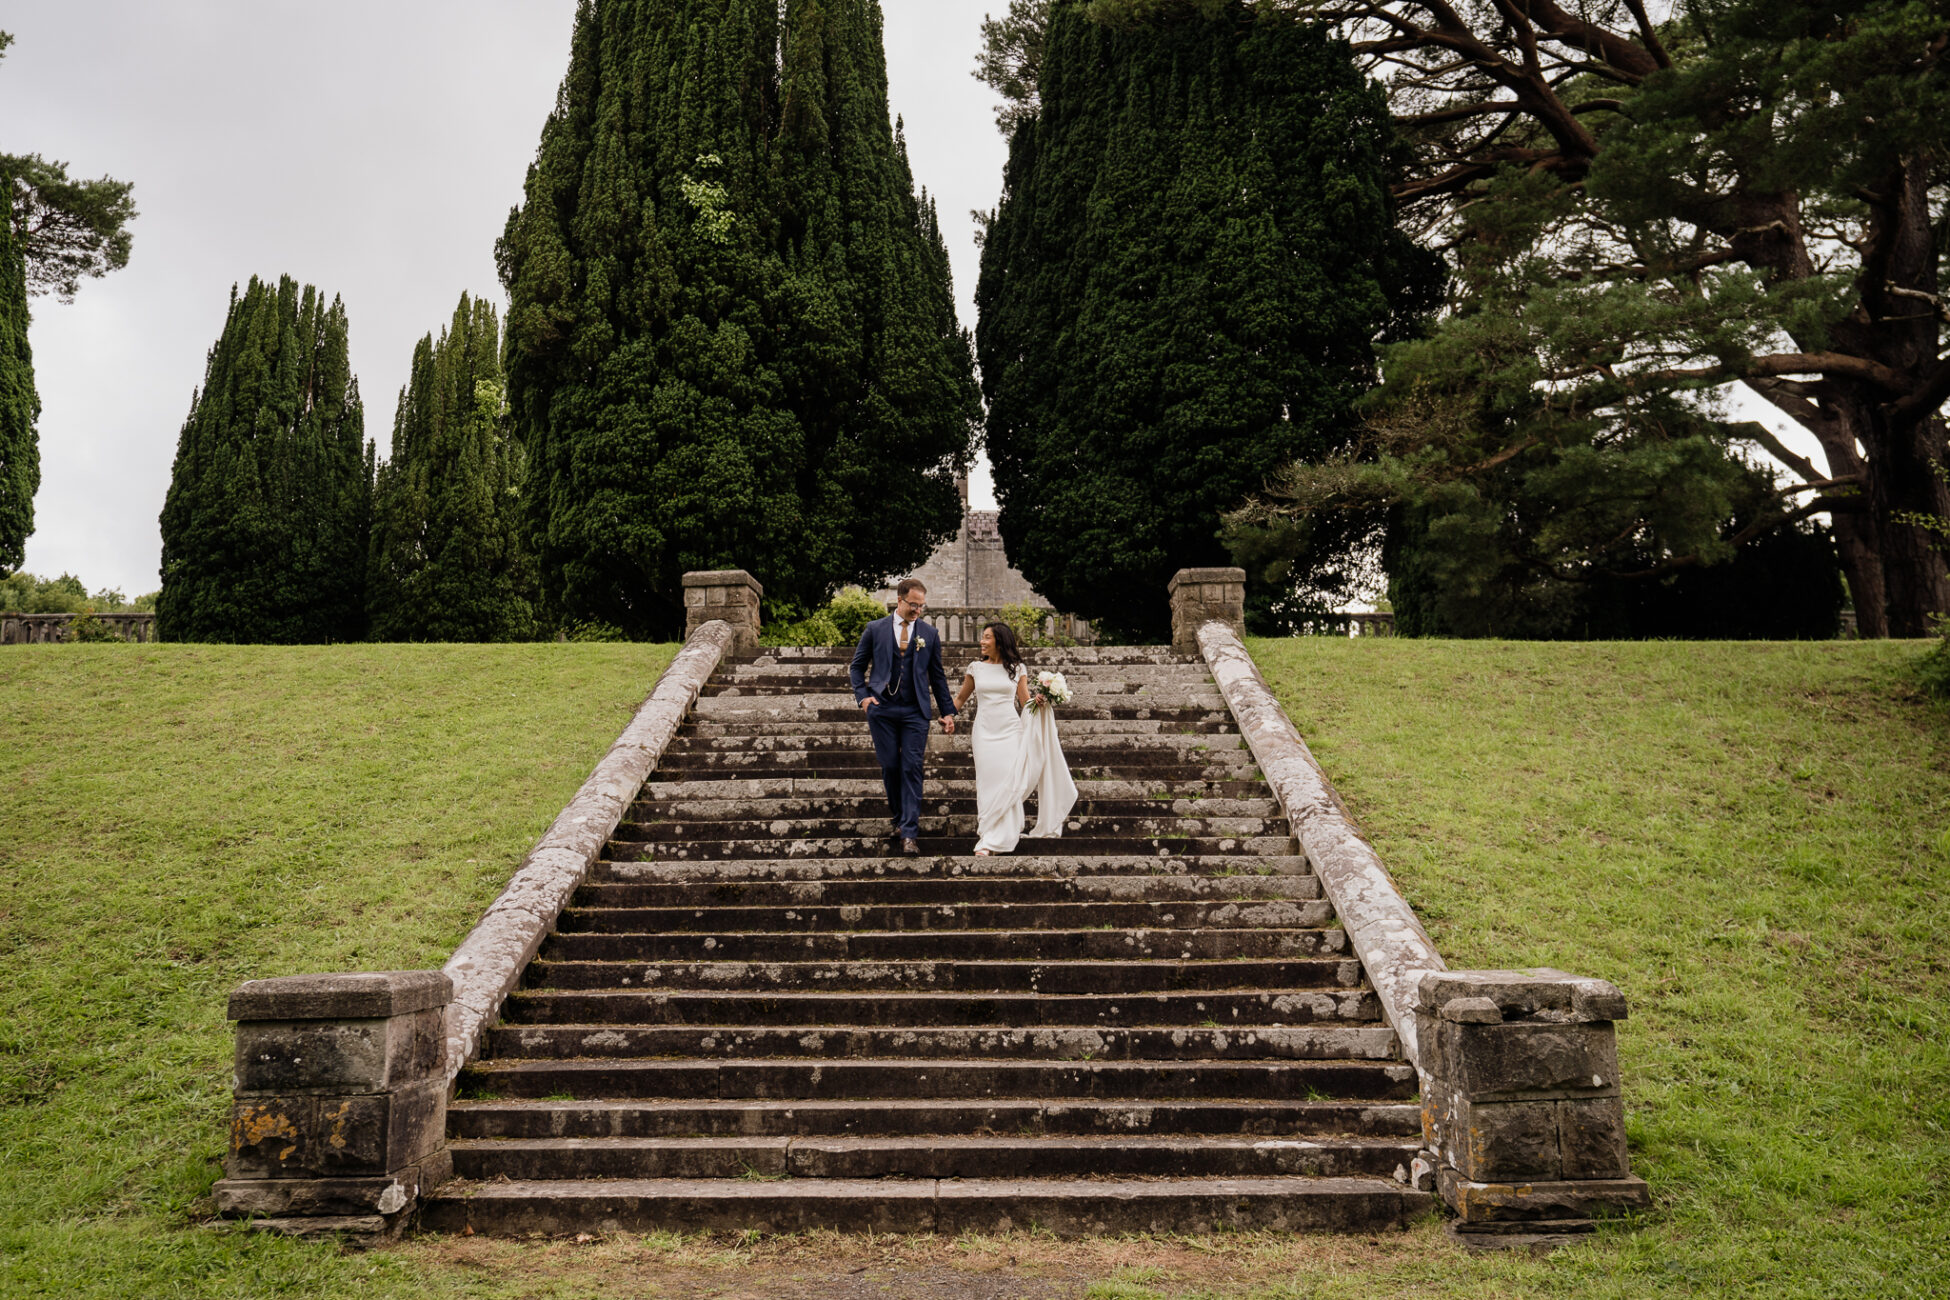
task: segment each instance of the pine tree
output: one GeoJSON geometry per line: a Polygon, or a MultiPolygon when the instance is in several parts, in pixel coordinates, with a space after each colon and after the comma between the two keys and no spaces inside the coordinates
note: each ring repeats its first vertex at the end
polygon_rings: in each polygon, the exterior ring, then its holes
{"type": "Polygon", "coordinates": [[[1003,535],[1013,562],[1056,605],[1147,636],[1167,627],[1166,583],[1178,567],[1230,563],[1219,519],[1280,464],[1321,454],[1343,435],[1349,404],[1372,380],[1373,343],[1434,294],[1435,266],[1395,232],[1386,187],[1392,141],[1383,101],[1352,65],[1347,47],[1282,11],[1228,4],[1213,18],[1191,8],[1140,26],[1091,23],[1080,0],[1056,0],[1050,10],[1038,88],[1041,107],[1014,132],[1003,197],[984,241],[977,335],[1003,535]]]}
{"type": "Polygon", "coordinates": [[[254,277],[240,296],[234,287],[224,331],[209,354],[206,377],[183,428],[162,516],[163,584],[158,604],[158,633],[167,640],[304,644],[364,638],[365,576],[370,529],[373,449],[363,438],[363,408],[349,364],[347,316],[342,304],[284,276],[276,287],[254,277]]]}
{"type": "Polygon", "coordinates": [[[416,345],[409,384],[400,393],[389,461],[379,467],[375,484],[368,604],[372,636],[378,640],[499,641],[530,639],[537,633],[530,566],[517,538],[521,454],[504,429],[499,317],[491,304],[463,295],[451,323],[436,342],[430,334],[416,345]]]}
{"type": "Polygon", "coordinates": [[[669,635],[682,626],[681,573],[736,564],[757,573],[779,613],[811,608],[842,583],[874,581],[922,559],[958,522],[952,469],[965,459],[978,406],[967,338],[954,322],[946,259],[932,208],[916,197],[902,146],[888,119],[879,7],[870,0],[758,0],[585,0],[578,14],[568,75],[498,252],[510,301],[507,356],[512,417],[528,452],[527,522],[547,602],[557,617],[600,620],[638,635],[669,635]]]}
{"type": "MultiPolygon", "coordinates": [[[[28,335],[29,318],[24,258],[13,236],[11,222],[0,219],[0,574],[18,568],[24,561],[24,543],[33,530],[33,499],[41,481],[36,424],[40,411],[28,335]]],[[[11,191],[12,179],[0,171],[0,192],[11,191]]]]}

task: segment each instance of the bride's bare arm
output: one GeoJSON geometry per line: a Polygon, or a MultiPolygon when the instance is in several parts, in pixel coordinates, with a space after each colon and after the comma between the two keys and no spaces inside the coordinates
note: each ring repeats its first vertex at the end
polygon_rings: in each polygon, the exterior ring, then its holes
{"type": "Polygon", "coordinates": [[[965,671],[955,697],[955,707],[958,712],[963,708],[974,690],[974,683],[971,672],[965,671]]]}
{"type": "Polygon", "coordinates": [[[1017,677],[1016,703],[1019,707],[1027,704],[1030,696],[1029,680],[1026,672],[1017,677]]]}

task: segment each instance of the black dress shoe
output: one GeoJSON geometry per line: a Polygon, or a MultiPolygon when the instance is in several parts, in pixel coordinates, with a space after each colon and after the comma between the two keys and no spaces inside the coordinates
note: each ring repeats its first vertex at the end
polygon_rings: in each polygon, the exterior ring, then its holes
{"type": "Polygon", "coordinates": [[[901,850],[902,854],[911,856],[918,855],[920,851],[918,840],[912,837],[904,837],[901,842],[901,850]]]}

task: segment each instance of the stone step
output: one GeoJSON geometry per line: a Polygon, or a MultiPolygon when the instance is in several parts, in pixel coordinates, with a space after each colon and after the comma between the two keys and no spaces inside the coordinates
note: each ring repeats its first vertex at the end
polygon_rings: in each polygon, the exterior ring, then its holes
{"type": "MultiPolygon", "coordinates": [[[[884,802],[884,783],[877,769],[871,777],[849,779],[724,777],[715,779],[669,780],[654,777],[644,785],[639,799],[643,802],[662,802],[692,799],[878,798],[884,802]]],[[[1193,801],[1208,799],[1263,800],[1267,787],[1263,781],[1153,781],[1099,779],[1078,781],[1079,800],[1146,800],[1177,813],[1193,801]]],[[[968,777],[940,779],[931,774],[924,791],[930,801],[939,798],[974,798],[976,784],[968,777]]]]}
{"type": "MultiPolygon", "coordinates": [[[[1196,654],[1178,652],[1167,646],[1105,646],[1101,647],[1033,647],[1028,652],[1024,660],[1035,668],[1057,668],[1068,673],[1072,667],[1166,664],[1204,668],[1203,658],[1196,654]]],[[[848,647],[767,647],[750,656],[741,656],[724,660],[729,665],[806,664],[850,664],[856,648],[848,647]]],[[[974,658],[974,650],[969,646],[968,656],[974,658]]]]}
{"type": "Polygon", "coordinates": [[[1319,881],[1313,876],[1063,876],[1053,875],[1018,877],[873,878],[829,881],[601,882],[585,884],[572,899],[572,906],[601,908],[922,904],[932,906],[978,903],[1004,904],[1092,901],[1312,900],[1322,896],[1319,881]]]}
{"type": "Polygon", "coordinates": [[[996,1056],[1027,1060],[1074,1061],[1142,1061],[1391,1060],[1398,1052],[1394,1031],[1384,1026],[1327,1025],[1210,1027],[1200,1026],[1047,1026],[1025,1027],[930,1025],[898,1027],[811,1024],[771,1025],[506,1024],[488,1031],[489,1052],[496,1060],[636,1059],[692,1056],[713,1059],[781,1059],[927,1061],[996,1056]]]}
{"type": "Polygon", "coordinates": [[[932,961],[849,962],[655,962],[535,960],[528,966],[524,980],[528,989],[701,989],[773,992],[792,990],[969,990],[1055,994],[1118,994],[1127,996],[1205,991],[1359,986],[1362,974],[1358,960],[1329,954],[1316,958],[1275,960],[1030,962],[932,961]]]}
{"type": "MultiPolygon", "coordinates": [[[[865,724],[857,721],[850,729],[825,735],[773,735],[753,737],[710,737],[676,734],[664,756],[713,753],[760,754],[874,753],[874,742],[865,724]]],[[[1101,762],[1124,754],[1161,755],[1250,754],[1239,735],[1164,734],[1148,736],[1092,737],[1065,744],[1065,754],[1101,762]]],[[[930,736],[929,759],[960,758],[973,761],[968,735],[947,736],[937,730],[930,736]]]]}
{"type": "Polygon", "coordinates": [[[1413,1162],[1417,1143],[1399,1138],[1183,1137],[1045,1137],[1005,1136],[855,1137],[847,1136],[619,1137],[461,1140],[451,1144],[455,1176],[474,1180],[683,1179],[774,1179],[1217,1178],[1392,1176],[1413,1162]]]}
{"type": "MultiPolygon", "coordinates": [[[[1064,716],[1060,732],[1067,747],[1083,736],[1118,738],[1170,734],[1193,735],[1238,735],[1237,724],[1229,718],[1187,721],[1158,718],[1076,718],[1064,716]]],[[[793,721],[690,721],[683,724],[681,734],[690,736],[731,737],[858,734],[865,722],[857,714],[844,719],[793,721]]],[[[957,735],[964,735],[974,715],[972,708],[957,714],[957,735]]],[[[934,743],[949,743],[949,739],[937,730],[934,743]]]]}
{"type": "MultiPolygon", "coordinates": [[[[860,705],[849,696],[745,698],[730,696],[703,696],[696,702],[692,716],[703,721],[853,721],[865,735],[866,722],[860,705]]],[[[1119,719],[1206,722],[1230,722],[1231,717],[1217,691],[1201,697],[1162,697],[1151,703],[1140,697],[1081,697],[1058,710],[1059,736],[1065,719],[1119,719]]]]}
{"type": "MultiPolygon", "coordinates": [[[[882,823],[878,834],[849,838],[696,839],[681,841],[638,841],[615,839],[607,847],[608,856],[614,862],[775,858],[779,856],[872,858],[895,853],[882,823]]],[[[1136,854],[1249,857],[1290,855],[1296,850],[1292,836],[1216,837],[1113,835],[1066,835],[1060,838],[1024,840],[1022,852],[1045,856],[1074,855],[1121,856],[1136,854]]],[[[959,835],[931,833],[923,820],[922,847],[929,853],[954,855],[971,854],[978,840],[971,832],[959,835]]]]}
{"type": "MultiPolygon", "coordinates": [[[[663,756],[657,768],[663,777],[689,781],[713,777],[783,779],[799,778],[853,780],[880,778],[880,769],[870,750],[817,753],[707,753],[663,756]]],[[[1080,783],[1093,780],[1116,780],[1146,782],[1237,782],[1258,776],[1249,751],[1183,754],[1122,754],[1104,761],[1084,761],[1074,754],[1068,756],[1072,778],[1080,783]]],[[[972,780],[972,759],[966,753],[929,756],[926,766],[928,784],[941,779],[972,780]]]]}
{"type": "MultiPolygon", "coordinates": [[[[713,679],[703,689],[703,699],[806,700],[809,707],[859,706],[849,679],[843,674],[773,678],[753,678],[740,675],[713,679]]],[[[1139,679],[1120,674],[1096,676],[1065,676],[1072,695],[1072,705],[1108,697],[1153,698],[1205,701],[1222,698],[1215,682],[1206,674],[1175,673],[1139,679]]],[[[951,690],[955,689],[955,673],[949,677],[951,690]]]]}
{"type": "MultiPolygon", "coordinates": [[[[672,800],[643,800],[633,804],[626,816],[631,823],[710,821],[755,821],[887,818],[888,804],[884,789],[852,796],[765,798],[699,798],[672,800]]],[[[1251,818],[1262,822],[1282,816],[1279,804],[1272,798],[1244,799],[1107,799],[1082,796],[1072,808],[1072,818],[1098,820],[1213,818],[1251,818]]],[[[961,795],[928,787],[925,791],[926,810],[937,816],[976,816],[979,804],[972,791],[961,795]]],[[[1027,805],[1033,817],[1038,805],[1033,799],[1027,805]]]]}
{"type": "Polygon", "coordinates": [[[792,931],[797,933],[882,931],[925,932],[981,930],[1012,933],[1079,929],[1222,930],[1239,928],[1308,929],[1323,927],[1332,917],[1332,908],[1323,901],[1280,900],[1266,901],[1193,900],[1173,902],[1113,902],[1006,904],[737,906],[644,908],[570,908],[561,914],[558,933],[639,933],[792,931]]]}
{"type": "Polygon", "coordinates": [[[1024,850],[1009,855],[903,855],[843,858],[776,858],[660,862],[601,860],[590,868],[588,883],[795,881],[1057,876],[1179,876],[1218,879],[1238,879],[1310,875],[1308,860],[1296,854],[1215,857],[1148,853],[1102,856],[1042,853],[1032,840],[1024,850]]]}
{"type": "MultiPolygon", "coordinates": [[[[784,814],[768,819],[692,819],[669,816],[650,821],[621,821],[611,841],[657,844],[719,840],[768,840],[886,839],[889,823],[884,799],[879,810],[843,817],[794,817],[784,814]]],[[[1195,839],[1251,838],[1268,836],[1291,837],[1286,823],[1265,817],[1175,817],[1148,811],[1142,814],[1105,816],[1076,813],[1064,819],[1062,838],[1086,840],[1128,839],[1148,842],[1172,838],[1195,839]]],[[[918,820],[924,837],[976,837],[980,821],[975,813],[941,815],[929,810],[918,820]]]]}
{"type": "Polygon", "coordinates": [[[1243,1101],[1134,1102],[1039,1099],[980,1101],[891,1098],[866,1101],[456,1101],[449,1105],[451,1132],[460,1139],[751,1136],[879,1136],[994,1133],[1057,1135],[1205,1134],[1286,1137],[1350,1135],[1420,1139],[1420,1106],[1407,1102],[1243,1101]]]}
{"type": "Polygon", "coordinates": [[[810,934],[799,928],[765,933],[701,929],[687,934],[658,931],[575,932],[559,929],[545,941],[541,954],[548,961],[719,961],[742,962],[801,961],[1014,961],[1023,963],[1100,960],[1224,961],[1243,959],[1280,959],[1338,955],[1349,952],[1345,931],[1315,927],[1276,928],[1256,927],[1235,929],[944,930],[899,932],[848,930],[810,934]]]}
{"type": "Polygon", "coordinates": [[[750,1100],[940,1098],[962,1105],[993,1098],[1172,1100],[1177,1101],[1330,1099],[1404,1101],[1417,1095],[1416,1068],[1400,1060],[1060,1060],[986,1058],[969,1060],[731,1059],[527,1059],[478,1061],[460,1076],[463,1095],[479,1099],[746,1099],[750,1100]]]}
{"type": "MultiPolygon", "coordinates": [[[[1062,667],[1025,661],[1031,673],[1048,668],[1058,668],[1071,686],[1087,681],[1126,682],[1190,681],[1212,685],[1213,677],[1204,662],[1163,663],[1143,663],[1062,667]]],[[[781,684],[838,683],[850,690],[850,663],[770,663],[748,662],[721,664],[709,680],[711,684],[726,683],[781,684]]],[[[944,660],[944,671],[954,682],[975,658],[971,653],[967,659],[944,660]]]]}
{"type": "Polygon", "coordinates": [[[429,1196],[421,1212],[421,1226],[427,1231],[500,1235],[562,1235],[591,1229],[614,1232],[755,1230],[774,1234],[818,1230],[956,1235],[1034,1229],[1068,1237],[1132,1233],[1197,1233],[1252,1230],[1374,1232],[1407,1226],[1433,1209],[1433,1196],[1412,1191],[1392,1178],[1255,1178],[1251,1179],[853,1180],[642,1179],[481,1182],[455,1180],[429,1196]]]}
{"type": "Polygon", "coordinates": [[[898,1029],[916,1032],[976,1026],[1247,1027],[1335,1024],[1371,1025],[1381,1018],[1373,991],[1339,985],[1343,962],[1318,962],[1313,987],[1142,993],[1088,993],[904,990],[818,990],[740,987],[672,988],[660,980],[654,988],[528,989],[512,993],[503,1005],[503,1023],[512,1030],[518,1026],[783,1026],[832,1025],[898,1029]]]}

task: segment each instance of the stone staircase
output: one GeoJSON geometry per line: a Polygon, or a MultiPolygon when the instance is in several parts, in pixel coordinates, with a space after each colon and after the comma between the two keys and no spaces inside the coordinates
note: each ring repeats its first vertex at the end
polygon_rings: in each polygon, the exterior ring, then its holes
{"type": "Polygon", "coordinates": [[[893,855],[880,778],[840,651],[782,649],[722,665],[501,1016],[448,1113],[456,1178],[424,1203],[424,1227],[494,1233],[807,1228],[954,1233],[1039,1227],[1067,1234],[1243,1228],[1368,1230],[1402,1224],[1435,1204],[1404,1184],[1420,1135],[1415,1076],[1203,664],[1156,647],[1034,651],[1033,665],[1060,667],[1078,691],[1060,726],[1080,796],[1062,840],[1026,840],[1016,855],[975,858],[973,766],[965,733],[931,741],[922,857],[893,855]]]}

